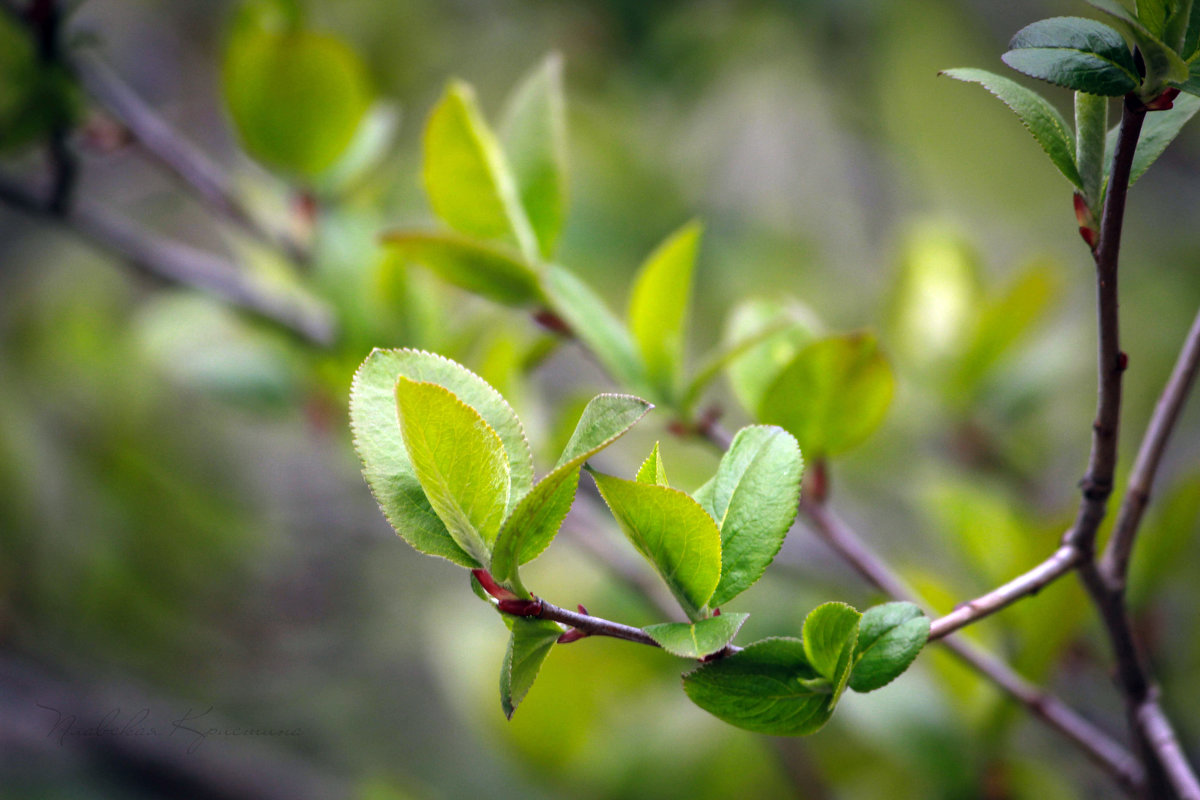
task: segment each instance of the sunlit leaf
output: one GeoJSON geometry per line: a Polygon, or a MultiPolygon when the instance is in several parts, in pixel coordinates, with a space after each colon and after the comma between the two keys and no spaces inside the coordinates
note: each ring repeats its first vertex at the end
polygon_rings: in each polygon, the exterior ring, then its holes
{"type": "Polygon", "coordinates": [[[661,457],[659,443],[656,442],[651,452],[636,473],[635,480],[640,483],[652,484],[669,487],[669,483],[661,457]]]}
{"type": "Polygon", "coordinates": [[[749,615],[745,613],[724,613],[719,616],[706,618],[692,623],[666,623],[648,626],[644,630],[667,652],[680,657],[697,659],[719,651],[732,641],[749,615]]]}
{"type": "Polygon", "coordinates": [[[843,603],[829,602],[817,607],[806,617],[802,632],[802,640],[807,660],[818,673],[829,682],[834,704],[841,695],[849,680],[856,646],[861,615],[857,610],[843,603]]]}
{"type": "Polygon", "coordinates": [[[795,303],[756,299],[740,303],[729,316],[724,337],[725,345],[732,350],[739,347],[739,343],[749,341],[754,343],[730,361],[728,371],[730,385],[742,406],[752,413],[756,413],[763,396],[776,377],[792,360],[802,347],[811,341],[819,325],[809,310],[795,303]],[[765,340],[757,340],[763,331],[774,331],[765,340]],[[782,330],[775,329],[782,324],[782,330]]]}

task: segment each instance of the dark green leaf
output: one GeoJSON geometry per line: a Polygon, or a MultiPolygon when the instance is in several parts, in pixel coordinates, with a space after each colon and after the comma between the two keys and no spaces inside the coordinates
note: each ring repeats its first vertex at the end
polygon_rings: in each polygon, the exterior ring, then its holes
{"type": "MultiPolygon", "coordinates": [[[[1174,100],[1173,107],[1165,111],[1156,111],[1146,115],[1131,168],[1130,185],[1134,184],[1163,153],[1167,147],[1179,134],[1183,126],[1188,123],[1200,108],[1200,97],[1188,94],[1181,94],[1174,100]]],[[[1115,126],[1108,134],[1105,164],[1111,164],[1119,127],[1115,126]]]]}
{"type": "Polygon", "coordinates": [[[1164,43],[1158,34],[1153,32],[1126,8],[1114,0],[1087,0],[1089,4],[1112,16],[1127,33],[1141,53],[1145,66],[1145,77],[1140,80],[1139,94],[1143,100],[1150,100],[1164,89],[1167,83],[1187,80],[1187,65],[1176,51],[1164,43]]]}
{"type": "Polygon", "coordinates": [[[653,565],[691,619],[700,619],[719,581],[721,565],[720,534],[713,519],[687,494],[671,488],[628,481],[598,473],[593,473],[597,486],[623,531],[639,552],[653,565]]]}
{"type": "Polygon", "coordinates": [[[627,395],[603,394],[594,398],[585,408],[573,434],[555,468],[524,497],[506,520],[493,548],[491,571],[496,580],[522,594],[527,594],[519,580],[518,566],[531,560],[544,551],[557,533],[574,499],[580,468],[584,462],[619,438],[647,413],[652,406],[646,401],[627,395]]]}
{"type": "Polygon", "coordinates": [[[542,298],[537,273],[523,258],[499,245],[481,241],[456,234],[413,231],[399,231],[385,234],[381,241],[405,258],[422,264],[448,282],[497,302],[510,305],[522,306],[537,302],[542,298]]]}
{"type": "Polygon", "coordinates": [[[456,231],[486,239],[501,239],[516,244],[526,259],[536,260],[538,256],[536,238],[521,204],[516,181],[498,142],[479,111],[473,90],[465,83],[452,81],[441,100],[431,113],[425,129],[423,173],[424,183],[434,212],[456,231]]]}
{"type": "Polygon", "coordinates": [[[553,310],[567,322],[572,331],[588,348],[617,382],[638,392],[646,390],[643,366],[630,333],[588,285],[568,270],[560,266],[550,265],[544,276],[544,289],[553,310]]]}
{"type": "Polygon", "coordinates": [[[759,414],[762,422],[779,425],[795,436],[803,453],[810,460],[843,452],[862,442],[882,422],[893,393],[894,380],[890,366],[879,351],[874,336],[865,332],[818,340],[802,350],[775,380],[763,398],[759,414]]]}
{"type": "Polygon", "coordinates": [[[1020,72],[1074,90],[1103,96],[1121,96],[1137,88],[1141,81],[1133,57],[1120,33],[1099,22],[1079,17],[1057,17],[1036,22],[1020,30],[1009,43],[1010,50],[1002,56],[1006,64],[1020,72]]]}
{"type": "Polygon", "coordinates": [[[401,376],[397,379],[396,394],[401,432],[415,475],[432,507],[455,542],[480,563],[489,564],[491,546],[502,524],[509,498],[509,476],[507,455],[500,437],[479,414],[450,391],[434,383],[417,381],[401,376]]]}
{"type": "Polygon", "coordinates": [[[371,353],[355,373],[350,396],[350,419],[356,449],[363,464],[363,474],[390,524],[419,552],[442,557],[467,568],[486,566],[467,554],[450,535],[430,505],[418,481],[404,445],[396,408],[395,387],[399,376],[440,384],[476,410],[502,440],[507,457],[510,477],[509,510],[530,490],[533,482],[532,458],[519,420],[501,396],[483,380],[457,363],[433,354],[411,350],[376,350],[371,353]]]}
{"type": "Polygon", "coordinates": [[[859,627],[855,661],[849,682],[850,688],[857,692],[869,692],[885,686],[905,671],[922,649],[929,635],[930,621],[916,605],[906,602],[893,602],[869,608],[863,615],[859,627]]]}
{"type": "Polygon", "coordinates": [[[980,84],[999,99],[1015,113],[1062,174],[1076,186],[1083,186],[1076,166],[1072,136],[1066,122],[1056,108],[1037,93],[1009,79],[981,69],[959,68],[942,71],[943,75],[962,81],[980,84]]]}
{"type": "Polygon", "coordinates": [[[715,607],[725,604],[757,581],[778,552],[797,512],[804,463],[796,440],[781,428],[770,426],[750,426],[739,431],[721,461],[710,491],[705,493],[708,503],[702,503],[718,522],[721,533],[722,559],[721,580],[710,602],[715,607]]]}
{"type": "Polygon", "coordinates": [[[834,704],[847,686],[853,662],[861,616],[857,610],[843,603],[829,602],[817,607],[806,617],[802,632],[802,640],[808,663],[832,686],[834,704]]]}
{"type": "Polygon", "coordinates": [[[501,140],[511,165],[523,206],[539,243],[541,255],[549,259],[554,252],[566,213],[567,191],[567,142],[565,104],[562,87],[562,59],[553,53],[522,81],[508,101],[501,125],[501,140]]]}
{"type": "Polygon", "coordinates": [[[806,660],[803,642],[792,638],[772,638],[756,642],[738,653],[712,661],[684,676],[684,689],[690,699],[697,705],[727,723],[751,731],[770,735],[795,736],[812,734],[821,728],[831,717],[835,702],[831,694],[819,687],[819,675],[806,660]]]}
{"type": "Polygon", "coordinates": [[[507,718],[511,719],[519,703],[524,699],[535,680],[542,664],[564,629],[552,621],[531,618],[513,617],[510,641],[502,665],[500,680],[501,705],[507,718]]]}
{"type": "Polygon", "coordinates": [[[690,222],[671,235],[646,260],[640,268],[631,292],[629,311],[630,330],[639,349],[648,379],[657,391],[658,397],[670,402],[675,401],[683,360],[684,327],[697,251],[702,229],[698,222],[690,222]]]}
{"type": "Polygon", "coordinates": [[[706,618],[693,623],[666,623],[648,626],[643,630],[667,652],[680,657],[698,659],[719,651],[732,641],[749,615],[745,613],[724,613],[719,616],[706,618]]]}
{"type": "Polygon", "coordinates": [[[660,453],[659,445],[657,441],[652,451],[636,473],[635,480],[640,483],[660,485],[670,487],[660,453]]]}

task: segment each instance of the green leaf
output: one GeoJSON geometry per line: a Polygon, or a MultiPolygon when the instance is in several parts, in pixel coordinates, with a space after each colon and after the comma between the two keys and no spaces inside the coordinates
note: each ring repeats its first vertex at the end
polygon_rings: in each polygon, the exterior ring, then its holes
{"type": "Polygon", "coordinates": [[[1086,0],[1089,4],[1112,16],[1126,31],[1142,55],[1145,66],[1145,77],[1140,80],[1139,96],[1144,100],[1149,100],[1158,95],[1168,82],[1177,82],[1187,80],[1187,65],[1176,51],[1164,43],[1158,34],[1153,32],[1126,8],[1113,0],[1086,0]]]}
{"type": "Polygon", "coordinates": [[[676,398],[683,360],[685,318],[689,302],[692,277],[702,228],[698,222],[693,221],[685,225],[665,240],[647,259],[640,268],[631,292],[629,311],[629,324],[649,380],[660,398],[671,403],[676,398]]]}
{"type": "Polygon", "coordinates": [[[749,615],[745,613],[726,613],[718,616],[706,618],[693,623],[666,623],[648,626],[643,630],[667,652],[680,657],[698,659],[719,651],[732,641],[749,615]]]}
{"type": "Polygon", "coordinates": [[[818,340],[802,350],[774,381],[762,400],[759,415],[762,422],[779,425],[795,436],[803,453],[811,460],[844,452],[865,440],[882,422],[894,391],[894,378],[889,364],[879,351],[875,336],[865,333],[855,333],[818,340]]]}
{"type": "Polygon", "coordinates": [[[334,37],[294,28],[282,32],[246,27],[231,37],[222,69],[223,90],[234,126],[246,151],[266,165],[312,179],[334,164],[348,147],[373,99],[364,63],[344,42],[334,37]]]}
{"type": "Polygon", "coordinates": [[[1075,92],[1076,160],[1081,180],[1079,187],[1089,208],[1099,215],[1106,164],[1104,157],[1108,110],[1108,99],[1101,96],[1075,92]]]}
{"type": "Polygon", "coordinates": [[[537,260],[538,252],[535,236],[521,204],[517,184],[498,142],[479,110],[472,87],[460,81],[452,81],[440,101],[431,113],[424,134],[423,180],[434,212],[454,229],[466,234],[483,238],[504,240],[516,244],[526,259],[537,260]]]}
{"type": "Polygon", "coordinates": [[[499,303],[515,306],[529,305],[542,299],[538,276],[533,267],[517,254],[509,251],[501,245],[484,242],[457,234],[414,231],[398,231],[385,234],[382,238],[383,243],[404,258],[422,264],[449,283],[499,303]]]}
{"type": "Polygon", "coordinates": [[[1163,0],[1137,0],[1136,4],[1138,20],[1152,33],[1161,38],[1165,31],[1168,15],[1167,3],[1163,0]]]}
{"type": "Polygon", "coordinates": [[[639,552],[653,565],[692,620],[700,618],[719,581],[721,565],[720,534],[713,519],[687,494],[671,488],[628,481],[598,473],[593,473],[596,484],[623,531],[639,552]]]}
{"type": "Polygon", "coordinates": [[[941,74],[957,80],[978,84],[994,95],[1013,111],[1059,170],[1072,184],[1082,187],[1082,181],[1076,166],[1070,130],[1059,111],[1039,94],[1010,79],[981,69],[960,68],[945,70],[941,74]]]}
{"type": "Polygon", "coordinates": [[[906,602],[892,602],[867,609],[859,624],[855,661],[849,682],[850,688],[857,692],[869,692],[885,686],[905,671],[915,659],[925,644],[930,630],[930,621],[916,605],[906,602]]]}
{"type": "Polygon", "coordinates": [[[507,102],[500,129],[502,144],[511,164],[522,204],[539,244],[541,255],[547,259],[553,255],[566,214],[567,192],[567,141],[565,104],[562,87],[562,59],[556,54],[551,54],[521,82],[507,102]]]}
{"type": "Polygon", "coordinates": [[[32,34],[15,15],[0,14],[0,154],[16,152],[45,140],[55,128],[73,128],[82,108],[78,87],[72,74],[62,64],[46,64],[39,58],[32,34]]]}
{"type": "Polygon", "coordinates": [[[803,643],[795,638],[769,638],[752,644],[735,654],[707,663],[683,677],[685,692],[696,705],[731,725],[755,732],[772,735],[797,736],[815,733],[829,720],[836,702],[830,693],[816,685],[819,676],[806,659],[803,643]]]}
{"type": "Polygon", "coordinates": [[[557,533],[574,499],[581,466],[590,458],[624,434],[653,407],[647,401],[627,395],[601,394],[588,403],[556,467],[524,497],[505,521],[493,548],[491,571],[496,580],[521,594],[527,594],[519,579],[518,566],[531,560],[545,550],[557,533]]]}
{"type": "Polygon", "coordinates": [[[1120,33],[1106,25],[1089,19],[1074,17],[1057,17],[1036,22],[1018,31],[1002,58],[1007,65],[1027,75],[1078,91],[1105,96],[1121,96],[1137,88],[1141,82],[1133,57],[1120,33]]]}
{"type": "Polygon", "coordinates": [[[511,719],[517,706],[524,698],[532,686],[545,659],[563,631],[559,625],[551,621],[532,618],[513,617],[510,641],[502,664],[500,682],[501,705],[507,718],[511,719]]]}
{"type": "Polygon", "coordinates": [[[420,351],[375,349],[354,374],[350,397],[350,419],[355,447],[363,464],[363,474],[389,522],[405,540],[420,552],[445,558],[467,568],[487,566],[467,553],[452,538],[425,496],[405,447],[398,418],[395,388],[399,376],[440,384],[476,410],[501,439],[506,453],[510,478],[509,510],[533,485],[532,457],[519,421],[504,399],[486,382],[462,366],[440,356],[420,351]]]}
{"type": "Polygon", "coordinates": [[[509,499],[510,484],[507,455],[500,437],[479,414],[450,391],[434,383],[415,381],[400,375],[396,387],[398,414],[403,440],[418,481],[431,505],[453,539],[479,563],[489,563],[491,546],[499,531],[509,499]]]}
{"type": "Polygon", "coordinates": [[[1200,4],[1192,0],[1182,44],[1178,52],[1185,59],[1194,64],[1192,60],[1200,47],[1200,4]]]}
{"type": "Polygon", "coordinates": [[[756,299],[746,301],[737,306],[730,315],[726,328],[725,341],[729,347],[736,347],[737,343],[754,339],[762,332],[783,323],[784,329],[751,346],[730,363],[728,371],[730,385],[742,406],[752,414],[756,413],[762,399],[771,383],[803,347],[811,341],[819,325],[808,309],[793,303],[783,303],[771,300],[756,299]]]}
{"type": "MultiPolygon", "coordinates": [[[[1172,108],[1164,111],[1156,111],[1146,115],[1131,167],[1130,186],[1134,184],[1162,154],[1171,142],[1178,136],[1182,129],[1200,109],[1200,97],[1181,93],[1174,101],[1172,108]]],[[[1105,163],[1111,165],[1120,126],[1115,126],[1108,132],[1105,163]]]]}
{"type": "Polygon", "coordinates": [[[766,324],[752,333],[726,344],[722,344],[710,351],[684,390],[680,404],[680,413],[685,416],[689,415],[704,389],[713,381],[720,372],[763,344],[782,334],[786,334],[796,329],[797,325],[794,321],[781,317],[766,324]]]}
{"type": "Polygon", "coordinates": [[[657,485],[669,487],[669,483],[661,457],[659,443],[656,442],[651,453],[643,463],[636,474],[635,480],[640,483],[657,485]]]}
{"type": "Polygon", "coordinates": [[[835,704],[847,685],[853,663],[861,615],[857,610],[843,603],[829,602],[817,607],[806,617],[802,631],[803,646],[808,661],[820,676],[826,679],[832,687],[835,704]]]}
{"type": "Polygon", "coordinates": [[[723,605],[756,582],[777,554],[797,513],[803,464],[801,452],[795,439],[781,428],[770,426],[750,426],[739,431],[721,461],[712,484],[710,503],[704,506],[718,521],[721,534],[722,560],[721,580],[710,602],[714,607],[723,605]]]}
{"type": "Polygon", "coordinates": [[[557,265],[550,265],[543,278],[543,287],[553,310],[565,320],[573,332],[595,356],[616,382],[640,393],[647,388],[642,363],[629,332],[589,286],[567,269],[557,265]]]}

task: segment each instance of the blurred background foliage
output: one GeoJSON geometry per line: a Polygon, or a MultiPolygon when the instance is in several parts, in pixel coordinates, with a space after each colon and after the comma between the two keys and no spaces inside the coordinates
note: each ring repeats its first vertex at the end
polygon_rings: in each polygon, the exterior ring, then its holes
{"type": "MultiPolygon", "coordinates": [[[[875,330],[898,375],[898,390],[883,429],[834,465],[834,502],[942,613],[1048,555],[1072,515],[1095,403],[1091,262],[1075,231],[1069,188],[1007,111],[983,92],[935,76],[951,65],[995,68],[1011,32],[1041,16],[1087,13],[1079,3],[826,0],[702,2],[428,0],[255,3],[89,0],[73,4],[69,41],[103,56],[153,108],[230,172],[249,208],[311,252],[300,265],[214,218],[141,150],[73,89],[23,60],[9,19],[0,24],[0,122],[6,175],[37,175],[45,166],[31,113],[79,122],[70,140],[82,164],[77,192],[175,239],[226,254],[259,283],[331,309],[339,333],[318,347],[199,293],[149,283],[55,224],[0,210],[0,797],[278,797],[434,798],[493,797],[1073,798],[1114,796],[1115,790],[1079,755],[935,647],[898,683],[870,696],[851,696],[819,736],[777,741],[729,728],[690,705],[678,688],[682,663],[660,652],[602,639],[556,649],[514,721],[504,722],[494,691],[506,634],[452,566],[419,556],[393,535],[370,497],[349,444],[345,399],[352,371],[373,346],[411,346],[442,352],[480,373],[513,402],[545,471],[590,395],[614,386],[575,344],[556,344],[522,312],[469,296],[380,248],[381,230],[433,221],[419,180],[422,121],[452,75],[472,83],[492,120],[510,88],[549,51],[564,56],[570,138],[570,210],[557,257],[619,308],[643,256],[689,217],[704,221],[688,347],[693,360],[763,312],[743,299],[789,308],[813,331],[875,330]],[[215,737],[201,756],[120,736],[49,737],[56,702],[74,708],[81,724],[146,708],[162,733],[189,708],[210,708],[233,727],[292,731],[289,736],[215,737]]],[[[1200,297],[1200,133],[1187,130],[1131,193],[1122,304],[1129,367],[1122,443],[1125,468],[1200,297]]],[[[1182,736],[1197,752],[1199,680],[1200,414],[1193,403],[1176,434],[1135,563],[1131,595],[1182,736]]],[[[1080,589],[1068,579],[969,631],[1114,732],[1124,729],[1104,642],[1080,589]]],[[[738,606],[752,613],[741,639],[797,632],[806,610],[829,598],[864,606],[878,599],[798,525],[773,568],[738,606]]],[[[528,571],[526,583],[548,598],[642,626],[660,620],[567,535],[528,571]]],[[[669,433],[670,414],[660,411],[600,458],[608,471],[630,474],[657,438],[674,483],[693,490],[717,465],[712,447],[669,433]]],[[[567,527],[621,549],[614,527],[584,491],[567,527]]],[[[703,399],[734,429],[749,419],[724,378],[703,399]]],[[[734,365],[753,381],[752,359],[788,360],[803,334],[734,365]]]]}

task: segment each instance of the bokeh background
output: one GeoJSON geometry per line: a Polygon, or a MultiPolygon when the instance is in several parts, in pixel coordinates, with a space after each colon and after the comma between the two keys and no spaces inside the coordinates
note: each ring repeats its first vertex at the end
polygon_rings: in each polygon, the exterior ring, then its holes
{"type": "MultiPolygon", "coordinates": [[[[311,242],[311,263],[300,269],[213,217],[133,142],[111,141],[112,121],[89,110],[70,142],[82,162],[78,193],[159,233],[217,252],[330,308],[340,330],[332,346],[313,346],[201,294],[150,282],[60,224],[0,206],[0,798],[725,798],[1092,798],[1118,795],[1084,758],[935,647],[890,688],[846,699],[825,731],[804,740],[776,740],[728,728],[691,705],[678,686],[684,663],[649,648],[596,639],[556,649],[512,723],[504,720],[495,688],[507,633],[452,565],[416,554],[388,528],[359,474],[345,415],[350,375],[372,346],[413,346],[442,352],[481,373],[509,397],[528,428],[541,471],[549,468],[584,399],[613,386],[574,344],[541,357],[547,336],[523,313],[471,297],[380,251],[379,231],[432,221],[419,174],[422,121],[452,75],[472,83],[493,120],[510,88],[549,51],[563,54],[569,113],[571,202],[560,258],[621,309],[637,264],[668,233],[693,216],[705,223],[688,343],[693,360],[721,341],[728,316],[741,298],[794,299],[831,331],[874,328],[898,373],[899,390],[882,431],[834,466],[833,502],[943,612],[1048,555],[1072,515],[1095,403],[1091,259],[1077,236],[1069,187],[1010,113],[982,90],[936,76],[953,65],[996,69],[1010,34],[1042,16],[1089,13],[1081,2],[824,0],[689,2],[487,0],[303,1],[309,27],[342,38],[364,61],[375,98],[400,122],[370,168],[348,181],[305,184],[271,173],[241,152],[222,97],[221,66],[236,3],[85,0],[68,21],[72,42],[99,54],[161,115],[226,169],[255,213],[311,242]],[[194,743],[171,722],[203,713],[220,732],[194,743]],[[64,733],[57,713],[78,718],[64,733]]],[[[1200,297],[1200,128],[1186,131],[1132,191],[1123,265],[1124,348],[1128,353],[1123,473],[1200,297]]],[[[1200,580],[1200,413],[1193,402],[1170,448],[1137,557],[1131,601],[1185,744],[1200,755],[1200,580]]],[[[1082,590],[1069,578],[971,632],[1118,736],[1125,729],[1105,644],[1082,590]]],[[[753,614],[739,640],[795,633],[808,609],[831,598],[864,606],[879,599],[798,524],[776,565],[737,605],[753,614]]],[[[585,491],[560,542],[531,568],[527,583],[552,601],[640,625],[661,620],[572,540],[584,534],[624,548],[615,528],[585,491]]],[[[599,459],[610,472],[630,472],[658,438],[673,483],[694,490],[716,467],[711,447],[672,436],[659,413],[599,459]]],[[[733,430],[748,419],[722,380],[705,397],[733,430]]],[[[35,179],[45,168],[36,148],[0,158],[5,174],[35,179]]],[[[1048,92],[1069,116],[1069,94],[1048,92]]]]}

